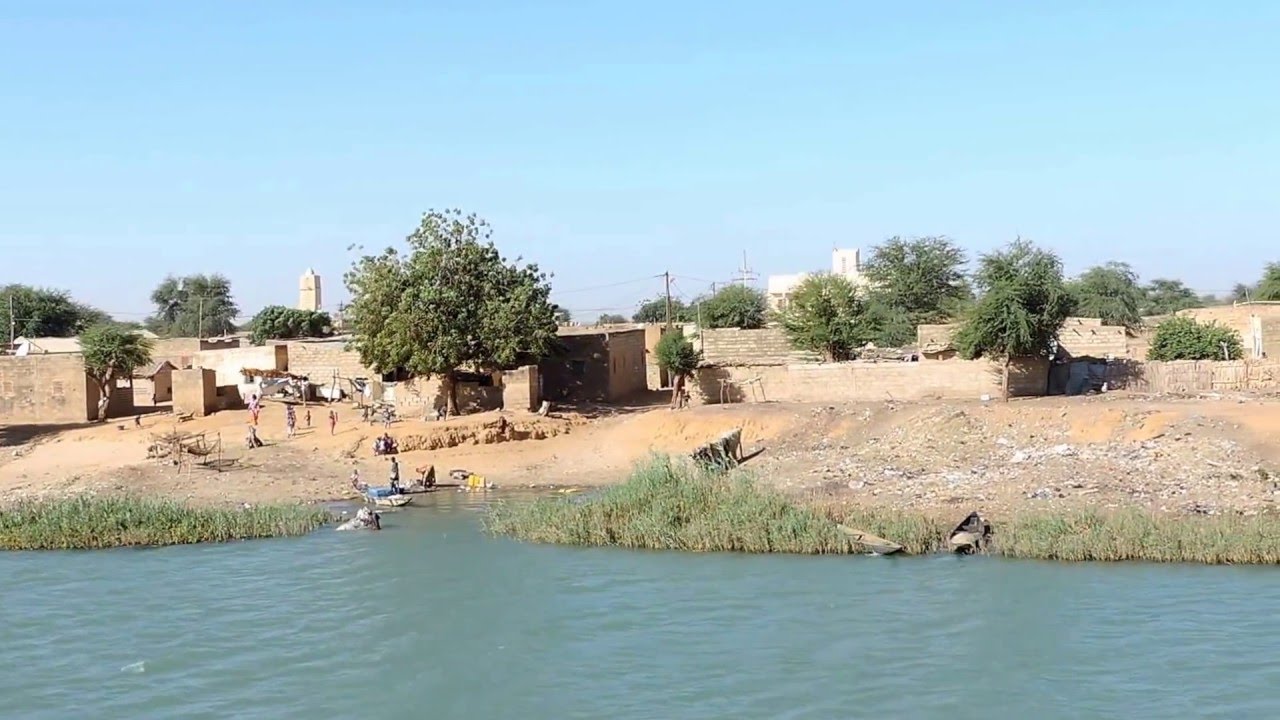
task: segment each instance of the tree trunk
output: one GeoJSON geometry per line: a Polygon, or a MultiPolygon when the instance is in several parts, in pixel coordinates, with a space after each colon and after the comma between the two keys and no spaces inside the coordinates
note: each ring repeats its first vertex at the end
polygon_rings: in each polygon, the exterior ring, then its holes
{"type": "Polygon", "coordinates": [[[446,405],[446,417],[452,417],[458,414],[456,395],[456,378],[454,372],[450,371],[442,377],[442,388],[445,395],[446,405]]]}
{"type": "Polygon", "coordinates": [[[111,388],[114,384],[114,378],[109,375],[107,379],[103,381],[96,381],[99,388],[100,396],[98,400],[96,422],[105,422],[107,419],[107,411],[111,398],[111,388]]]}
{"type": "Polygon", "coordinates": [[[1009,392],[1009,382],[1011,358],[1007,357],[1003,359],[1002,378],[1002,395],[1003,401],[1007,403],[1010,399],[1009,392]]]}
{"type": "Polygon", "coordinates": [[[679,372],[676,377],[673,387],[671,403],[671,409],[674,410],[680,408],[680,399],[684,389],[685,381],[685,375],[679,372]]]}

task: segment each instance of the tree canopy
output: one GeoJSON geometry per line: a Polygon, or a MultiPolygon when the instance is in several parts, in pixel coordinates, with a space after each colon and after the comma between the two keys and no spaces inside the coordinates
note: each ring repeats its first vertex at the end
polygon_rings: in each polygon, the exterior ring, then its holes
{"type": "Polygon", "coordinates": [[[629,322],[627,318],[624,316],[617,314],[604,313],[599,316],[597,323],[599,325],[625,324],[629,322]]]}
{"type": "Polygon", "coordinates": [[[798,349],[820,353],[826,361],[844,361],[854,359],[858,349],[871,342],[880,329],[875,317],[853,283],[843,276],[823,273],[808,276],[793,290],[787,306],[781,315],[781,324],[792,346],[798,349]]]}
{"type": "Polygon", "coordinates": [[[131,377],[135,370],[148,366],[151,361],[152,343],[140,334],[113,324],[102,324],[91,327],[80,335],[80,343],[86,372],[95,382],[99,391],[99,399],[97,411],[97,421],[105,421],[112,392],[118,379],[131,377]]]}
{"type": "Polygon", "coordinates": [[[10,329],[10,298],[12,298],[14,335],[24,337],[74,337],[93,325],[108,323],[112,320],[107,314],[97,309],[74,300],[65,291],[19,284],[8,284],[0,288],[0,330],[7,334],[10,329]]]}
{"type": "Polygon", "coordinates": [[[668,332],[663,333],[653,352],[660,367],[672,374],[675,380],[673,384],[672,403],[673,408],[679,407],[681,395],[685,386],[686,378],[693,374],[702,360],[702,353],[695,349],[691,341],[680,332],[668,332]]]}
{"type": "Polygon", "coordinates": [[[1073,307],[1071,312],[1083,317],[1100,318],[1105,324],[1123,326],[1130,329],[1137,329],[1142,323],[1141,309],[1146,296],[1138,281],[1138,276],[1128,264],[1119,262],[1110,262],[1089,269],[1067,285],[1073,307]]]}
{"type": "Polygon", "coordinates": [[[265,307],[255,315],[249,324],[251,342],[257,345],[263,344],[266,340],[311,337],[324,337],[332,334],[333,322],[328,313],[275,305],[265,307]]]}
{"type": "Polygon", "coordinates": [[[710,328],[724,328],[757,329],[764,327],[768,308],[766,297],[762,291],[746,285],[730,284],[700,302],[700,311],[696,309],[692,313],[696,316],[700,315],[700,325],[710,328]]]}
{"type": "Polygon", "coordinates": [[[1059,332],[1071,309],[1071,303],[1063,280],[1061,260],[1053,253],[1038,247],[1020,237],[1003,250],[983,255],[974,278],[980,298],[955,333],[954,344],[964,358],[990,357],[1004,362],[1003,389],[1007,400],[1009,361],[1015,357],[1044,357],[1049,355],[1059,332]]]}
{"type": "Polygon", "coordinates": [[[1185,360],[1212,360],[1239,359],[1244,355],[1239,332],[1216,323],[1201,323],[1193,318],[1177,316],[1163,321],[1157,327],[1147,354],[1147,359],[1158,361],[1185,360]]]}
{"type": "Polygon", "coordinates": [[[572,313],[568,309],[558,305],[553,304],[554,318],[558,324],[568,324],[572,322],[572,313]]]}
{"type": "Polygon", "coordinates": [[[888,309],[905,314],[909,325],[943,322],[955,317],[972,298],[973,293],[965,274],[966,254],[954,241],[944,236],[905,238],[895,236],[872,249],[861,273],[868,279],[873,299],[888,309]]]}
{"type": "MultiPolygon", "coordinates": [[[[666,323],[666,296],[659,296],[642,303],[632,317],[632,321],[638,323],[666,323]]],[[[672,322],[691,322],[695,320],[694,314],[688,306],[678,299],[672,298],[672,322]]]]}
{"type": "Polygon", "coordinates": [[[536,360],[549,354],[557,341],[556,307],[551,303],[548,279],[535,264],[508,263],[490,240],[491,227],[476,215],[450,210],[425,213],[418,228],[407,239],[407,255],[390,248],[377,255],[367,255],[356,261],[344,278],[353,297],[347,318],[356,336],[354,345],[365,365],[384,373],[400,369],[419,376],[441,377],[450,414],[456,412],[455,381],[459,370],[497,370],[536,360]]]}
{"type": "Polygon", "coordinates": [[[1257,284],[1251,299],[1261,301],[1280,301],[1280,261],[1266,264],[1262,278],[1257,284]]]}
{"type": "Polygon", "coordinates": [[[1180,310],[1201,307],[1205,304],[1191,288],[1187,287],[1181,280],[1158,278],[1151,281],[1144,289],[1144,299],[1141,312],[1145,316],[1155,316],[1172,314],[1180,310]]]}
{"type": "Polygon", "coordinates": [[[219,274],[194,274],[183,277],[168,276],[156,287],[150,297],[157,311],[146,322],[147,328],[160,335],[171,337],[201,337],[226,334],[235,331],[234,319],[240,311],[232,299],[230,280],[219,274]]]}

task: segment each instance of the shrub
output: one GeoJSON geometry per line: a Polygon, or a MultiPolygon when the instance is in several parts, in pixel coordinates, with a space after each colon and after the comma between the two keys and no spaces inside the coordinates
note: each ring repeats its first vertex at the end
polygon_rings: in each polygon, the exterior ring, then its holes
{"type": "Polygon", "coordinates": [[[1237,359],[1243,356],[1243,350],[1240,336],[1235,330],[1213,323],[1201,323],[1190,317],[1173,317],[1161,323],[1157,328],[1146,358],[1153,361],[1237,359]]]}

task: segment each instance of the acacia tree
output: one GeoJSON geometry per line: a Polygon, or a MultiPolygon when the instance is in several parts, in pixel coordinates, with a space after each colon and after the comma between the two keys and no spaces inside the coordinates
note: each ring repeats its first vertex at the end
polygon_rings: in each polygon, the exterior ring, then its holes
{"type": "Polygon", "coordinates": [[[1263,276],[1256,286],[1250,299],[1264,301],[1280,301],[1280,261],[1266,264],[1263,276]]]}
{"type": "Polygon", "coordinates": [[[402,369],[418,376],[436,376],[441,379],[449,415],[457,412],[455,383],[460,370],[492,371],[534,361],[549,354],[557,338],[556,308],[550,301],[548,278],[534,265],[508,264],[491,241],[491,226],[475,215],[452,210],[425,213],[418,228],[407,238],[408,254],[402,254],[393,248],[358,259],[344,277],[353,298],[346,310],[356,337],[353,343],[364,364],[381,373],[402,369]]]}
{"type": "Polygon", "coordinates": [[[0,288],[0,326],[6,334],[11,326],[10,306],[12,305],[12,326],[15,335],[27,337],[71,337],[77,335],[93,325],[111,322],[110,318],[104,312],[74,300],[65,291],[18,284],[8,284],[0,288]]]}
{"type": "MultiPolygon", "coordinates": [[[[663,295],[643,302],[632,317],[632,321],[638,323],[661,323],[667,320],[667,300],[663,295]]],[[[678,299],[672,298],[671,303],[671,322],[689,322],[696,319],[688,306],[678,299]]]]}
{"type": "Polygon", "coordinates": [[[1139,327],[1142,321],[1141,308],[1145,295],[1139,284],[1137,275],[1127,263],[1110,262],[1089,269],[1067,285],[1073,305],[1073,312],[1084,317],[1098,318],[1108,325],[1119,325],[1131,330],[1139,327]]]}
{"type": "Polygon", "coordinates": [[[627,318],[621,315],[608,313],[605,313],[600,315],[597,321],[598,325],[624,324],[628,323],[627,318]]]}
{"type": "Polygon", "coordinates": [[[1233,360],[1243,357],[1243,349],[1240,334],[1233,329],[1214,323],[1201,323],[1193,318],[1176,316],[1157,325],[1146,359],[1157,361],[1186,360],[1233,360]]]}
{"type": "Polygon", "coordinates": [[[678,408],[687,378],[695,372],[702,359],[702,354],[694,348],[690,340],[679,332],[667,332],[662,335],[654,351],[659,366],[674,377],[671,405],[672,409],[678,408]]]}
{"type": "Polygon", "coordinates": [[[872,301],[886,321],[877,341],[886,345],[900,345],[911,340],[916,325],[942,322],[957,316],[974,297],[965,272],[966,254],[954,241],[944,236],[905,238],[896,236],[873,248],[861,271],[869,282],[872,301]]]}
{"type": "Polygon", "coordinates": [[[333,320],[328,313],[275,305],[265,307],[254,316],[249,325],[251,333],[250,341],[259,346],[269,339],[290,339],[304,337],[324,337],[332,333],[333,320]]]}
{"type": "Polygon", "coordinates": [[[158,334],[173,337],[199,337],[229,333],[235,330],[234,320],[240,311],[232,299],[230,280],[219,274],[195,274],[180,278],[169,274],[156,288],[150,297],[157,310],[147,321],[148,328],[158,334]]]}
{"type": "Polygon", "coordinates": [[[103,324],[91,327],[79,337],[86,372],[98,387],[99,395],[96,419],[100,422],[105,421],[107,410],[117,379],[132,377],[135,370],[146,366],[151,362],[152,342],[140,334],[113,324],[103,324]]]}
{"type": "Polygon", "coordinates": [[[726,286],[710,296],[700,301],[701,324],[709,328],[724,328],[757,329],[764,327],[767,313],[767,302],[763,292],[753,287],[735,284],[726,286]]]}
{"type": "Polygon", "coordinates": [[[1144,300],[1142,310],[1143,315],[1149,316],[1173,314],[1180,310],[1201,307],[1204,303],[1191,288],[1189,288],[1180,280],[1158,278],[1151,281],[1144,289],[1144,300]]]}
{"type": "Polygon", "coordinates": [[[1052,252],[1038,248],[1028,241],[1018,238],[1005,249],[982,256],[974,279],[979,291],[979,299],[953,337],[960,356],[969,359],[988,357],[1002,361],[1002,396],[1007,402],[1009,395],[1009,371],[1011,360],[1016,357],[1047,357],[1071,308],[1071,302],[1064,284],[1060,259],[1052,252]]]}
{"type": "Polygon", "coordinates": [[[843,276],[823,273],[808,276],[793,290],[787,306],[781,315],[781,324],[793,348],[817,352],[827,361],[842,361],[854,359],[857,349],[872,341],[880,329],[878,319],[852,282],[843,276]]]}

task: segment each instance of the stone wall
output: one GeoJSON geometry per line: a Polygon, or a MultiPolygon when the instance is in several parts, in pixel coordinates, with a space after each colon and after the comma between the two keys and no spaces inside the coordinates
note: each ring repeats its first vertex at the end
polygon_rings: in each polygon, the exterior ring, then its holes
{"type": "Polygon", "coordinates": [[[0,357],[0,419],[7,423],[29,422],[66,423],[85,422],[96,417],[97,390],[84,371],[83,356],[78,353],[14,357],[10,356],[0,357]]]}
{"type": "Polygon", "coordinates": [[[742,365],[746,366],[785,365],[793,363],[815,361],[820,359],[815,353],[793,350],[782,328],[768,328],[753,330],[744,330],[733,328],[719,329],[702,329],[693,341],[696,348],[701,348],[706,364],[726,366],[742,365]]]}
{"type": "Polygon", "coordinates": [[[1242,305],[1192,309],[1181,311],[1177,315],[1195,318],[1198,322],[1216,322],[1237,331],[1240,335],[1247,359],[1253,357],[1253,317],[1257,315],[1261,333],[1261,349],[1267,358],[1280,358],[1280,305],[1266,304],[1245,304],[1242,305]]]}
{"type": "Polygon", "coordinates": [[[539,392],[539,380],[536,366],[524,366],[514,370],[503,372],[502,377],[502,408],[509,411],[534,411],[539,407],[541,400],[539,392]]]}
{"type": "Polygon", "coordinates": [[[284,345],[262,345],[196,352],[192,359],[192,367],[202,367],[214,370],[217,386],[239,385],[243,383],[242,369],[262,369],[283,371],[289,369],[289,356],[288,347],[284,345]]]}
{"type": "MultiPolygon", "coordinates": [[[[954,360],[945,362],[876,362],[812,363],[781,365],[745,365],[704,367],[698,371],[690,388],[691,400],[696,403],[717,403],[721,401],[723,381],[729,381],[724,397],[727,402],[759,401],[814,402],[907,401],[933,399],[980,399],[984,394],[996,399],[1001,396],[1002,374],[1000,365],[992,362],[954,360]]],[[[1010,374],[1010,396],[1038,396],[1047,393],[1048,361],[1029,360],[1015,363],[1010,374]]]]}
{"type": "MultiPolygon", "coordinates": [[[[358,352],[346,349],[346,341],[330,341],[326,342],[288,342],[288,371],[296,375],[307,376],[314,385],[323,386],[331,385],[335,372],[339,378],[348,379],[361,377],[376,380],[382,376],[362,364],[358,352]]],[[[342,389],[349,392],[350,388],[340,381],[342,389]]]]}
{"type": "Polygon", "coordinates": [[[1131,346],[1128,332],[1125,327],[1103,325],[1100,319],[1092,318],[1073,318],[1067,319],[1059,333],[1059,342],[1062,349],[1071,357],[1086,357],[1105,358],[1109,356],[1119,358],[1130,357],[1131,346]]]}

